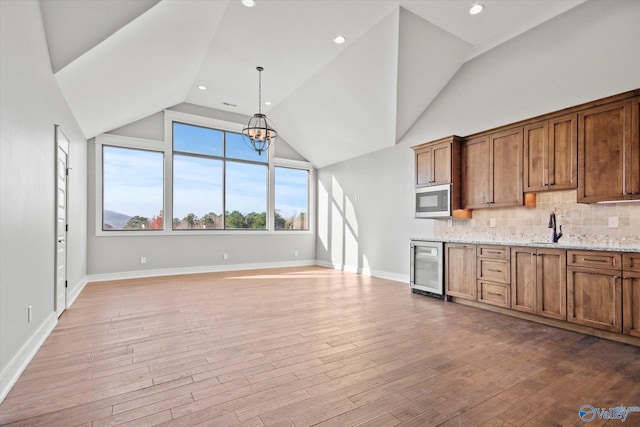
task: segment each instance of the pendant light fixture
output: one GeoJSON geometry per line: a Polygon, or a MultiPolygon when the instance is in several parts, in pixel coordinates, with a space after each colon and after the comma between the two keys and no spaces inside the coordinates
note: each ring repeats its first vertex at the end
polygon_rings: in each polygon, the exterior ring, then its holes
{"type": "Polygon", "coordinates": [[[270,145],[275,142],[278,134],[271,122],[267,119],[266,115],[261,113],[262,100],[261,99],[261,74],[264,69],[260,65],[256,68],[259,73],[259,109],[258,113],[254,114],[242,131],[245,142],[260,155],[265,151],[267,151],[270,145]]]}

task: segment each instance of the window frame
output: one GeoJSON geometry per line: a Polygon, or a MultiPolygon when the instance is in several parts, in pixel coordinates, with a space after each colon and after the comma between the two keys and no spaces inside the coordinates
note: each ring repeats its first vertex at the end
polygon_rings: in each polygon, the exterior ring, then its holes
{"type": "Polygon", "coordinates": [[[273,212],[272,226],[276,232],[301,233],[313,230],[312,229],[311,220],[312,193],[312,187],[314,180],[314,176],[311,169],[309,169],[307,162],[302,162],[293,160],[279,159],[275,159],[273,166],[273,181],[272,185],[274,198],[273,196],[272,210],[273,212]],[[282,168],[302,170],[308,172],[307,179],[307,210],[306,214],[307,218],[307,228],[303,229],[285,229],[287,228],[279,229],[275,228],[275,211],[276,207],[275,198],[275,168],[282,168]]]}
{"type": "MultiPolygon", "coordinates": [[[[315,229],[315,200],[316,190],[315,169],[310,162],[275,157],[275,146],[269,148],[267,162],[267,210],[266,215],[267,229],[173,229],[173,122],[216,129],[227,132],[242,133],[243,124],[225,121],[171,110],[164,110],[164,140],[156,140],[130,137],[111,134],[102,134],[95,137],[95,217],[96,221],[95,230],[96,236],[135,236],[236,235],[245,234],[252,235],[275,234],[313,234],[315,229]],[[145,230],[102,230],[103,210],[103,188],[102,145],[151,151],[162,152],[164,157],[163,175],[163,228],[152,232],[145,230]],[[305,170],[309,172],[307,229],[275,229],[275,166],[305,170]]],[[[241,159],[230,158],[227,160],[243,162],[241,159]]]]}

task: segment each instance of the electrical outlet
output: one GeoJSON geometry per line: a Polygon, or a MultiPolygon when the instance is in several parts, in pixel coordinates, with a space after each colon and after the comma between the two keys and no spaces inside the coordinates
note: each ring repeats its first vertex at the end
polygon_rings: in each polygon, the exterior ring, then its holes
{"type": "Polygon", "coordinates": [[[296,256],[296,258],[299,254],[298,250],[294,250],[294,256],[296,256]]]}
{"type": "Polygon", "coordinates": [[[146,257],[141,257],[140,260],[140,264],[146,264],[147,260],[146,257]]]}
{"type": "Polygon", "coordinates": [[[494,228],[496,227],[496,219],[494,218],[490,218],[489,223],[489,227],[494,228]]]}
{"type": "Polygon", "coordinates": [[[453,227],[453,223],[452,219],[448,219],[447,222],[447,227],[449,227],[449,228],[453,227]]]}
{"type": "Polygon", "coordinates": [[[223,253],[223,260],[227,260],[228,259],[228,255],[227,253],[223,253]]]}
{"type": "Polygon", "coordinates": [[[32,305],[29,305],[27,308],[27,313],[28,319],[27,317],[28,323],[31,323],[32,319],[32,305]]]}
{"type": "Polygon", "coordinates": [[[476,221],[475,219],[471,219],[470,222],[470,226],[472,227],[476,227],[476,221]]]}
{"type": "Polygon", "coordinates": [[[619,227],[619,221],[617,216],[611,216],[613,217],[608,217],[608,228],[610,228],[615,229],[619,227]]]}

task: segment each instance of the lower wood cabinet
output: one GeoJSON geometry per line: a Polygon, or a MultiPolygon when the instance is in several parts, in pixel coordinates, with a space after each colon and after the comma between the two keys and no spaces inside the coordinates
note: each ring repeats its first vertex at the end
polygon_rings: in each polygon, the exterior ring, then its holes
{"type": "Polygon", "coordinates": [[[614,332],[622,332],[622,294],[621,290],[622,280],[620,271],[612,270],[603,270],[569,266],[567,277],[567,309],[568,313],[567,320],[571,322],[614,332]]]}
{"type": "Polygon", "coordinates": [[[623,333],[634,336],[640,337],[640,254],[623,254],[623,333]]]}
{"type": "Polygon", "coordinates": [[[445,271],[446,295],[471,300],[476,300],[476,245],[472,244],[463,244],[447,243],[445,246],[445,271]]]}
{"type": "Polygon", "coordinates": [[[486,245],[477,245],[477,301],[484,303],[506,308],[511,308],[511,286],[510,261],[510,251],[508,246],[486,245]]]}
{"type": "Polygon", "coordinates": [[[477,244],[445,243],[445,283],[447,296],[468,300],[607,331],[640,338],[640,253],[625,253],[609,251],[570,250],[542,247],[517,247],[477,244]]]}
{"type": "Polygon", "coordinates": [[[492,282],[478,279],[477,284],[477,301],[506,308],[510,308],[511,299],[510,298],[510,285],[492,282]]]}
{"type": "Polygon", "coordinates": [[[566,251],[561,249],[546,249],[526,247],[512,247],[511,252],[511,272],[512,276],[511,309],[526,312],[560,320],[566,320],[566,251]]]}

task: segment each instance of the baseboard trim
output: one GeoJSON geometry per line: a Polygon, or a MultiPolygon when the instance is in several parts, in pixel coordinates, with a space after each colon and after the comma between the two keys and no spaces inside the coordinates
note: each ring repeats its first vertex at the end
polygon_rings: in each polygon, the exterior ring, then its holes
{"type": "Polygon", "coordinates": [[[38,328],[6,366],[0,374],[0,404],[5,398],[9,392],[45,341],[57,324],[57,317],[55,312],[51,312],[40,327],[38,328]]]}
{"type": "Polygon", "coordinates": [[[88,282],[87,276],[85,276],[74,286],[68,290],[67,297],[68,298],[67,303],[67,308],[68,310],[75,301],[87,284],[88,282]]]}
{"type": "Polygon", "coordinates": [[[296,267],[316,265],[316,260],[303,260],[299,261],[255,263],[221,265],[209,266],[187,267],[147,270],[130,271],[124,272],[96,274],[88,275],[87,282],[98,282],[153,277],[191,274],[221,272],[232,271],[260,269],[288,267],[296,267]]]}
{"type": "Polygon", "coordinates": [[[409,276],[400,274],[377,270],[372,270],[333,262],[321,260],[316,260],[316,265],[334,269],[353,273],[385,279],[400,282],[407,284],[409,283],[409,276]]]}

